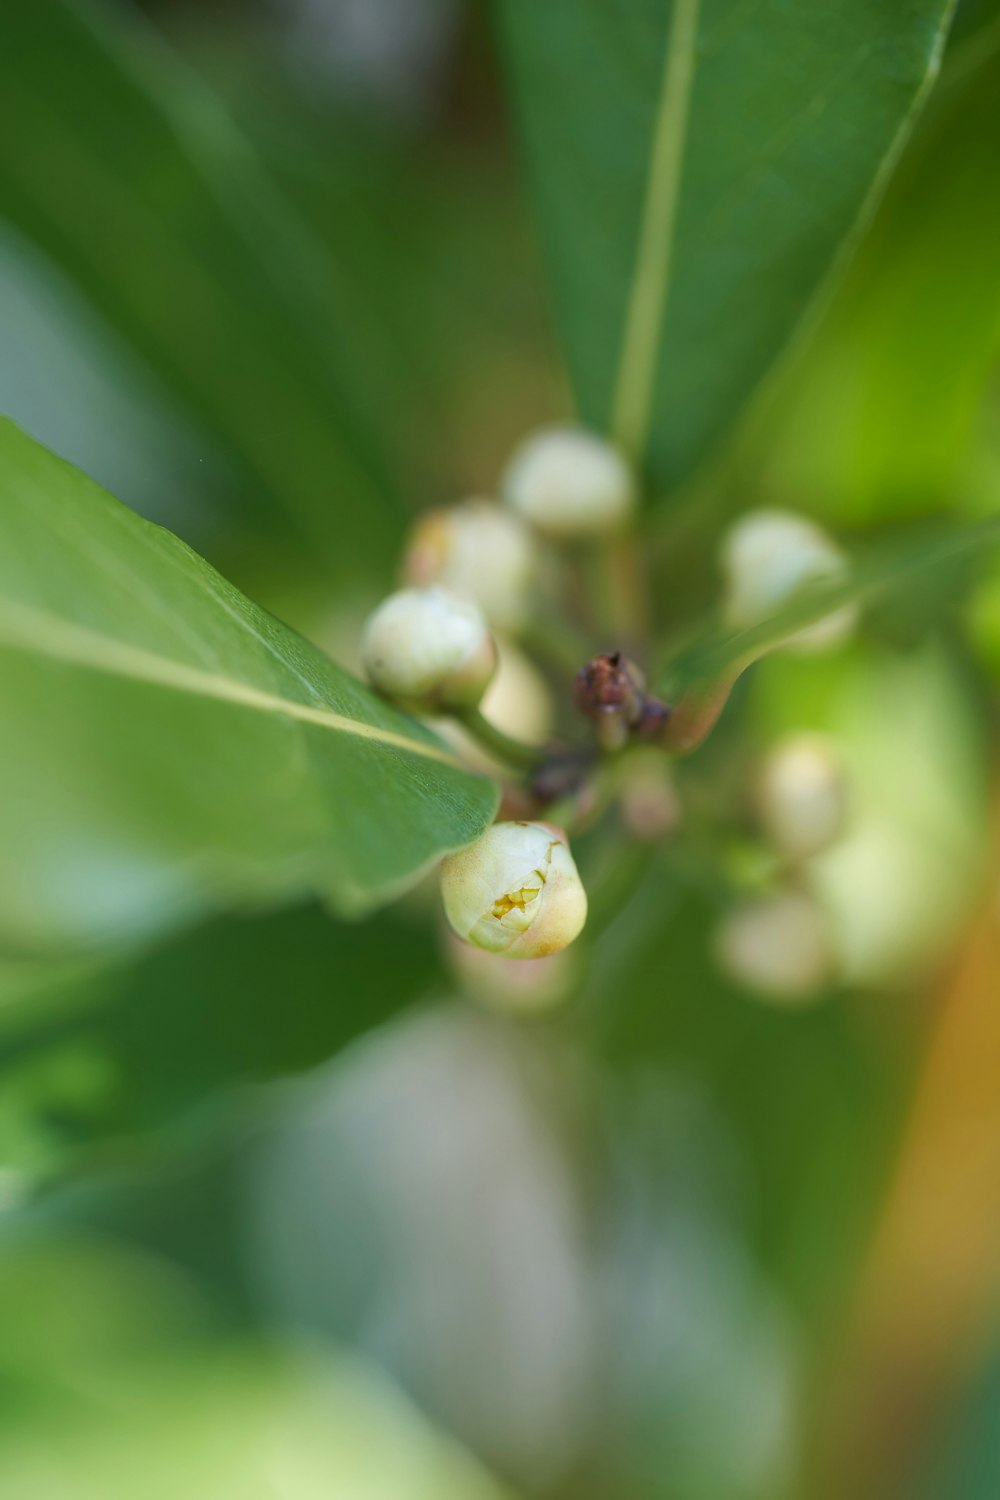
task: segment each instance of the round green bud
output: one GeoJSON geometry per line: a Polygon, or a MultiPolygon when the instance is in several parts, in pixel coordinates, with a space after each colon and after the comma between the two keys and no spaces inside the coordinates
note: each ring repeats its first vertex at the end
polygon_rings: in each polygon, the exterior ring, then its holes
{"type": "Polygon", "coordinates": [[[492,825],[474,844],[444,859],[441,866],[441,888],[446,917],[457,935],[474,946],[510,958],[531,959],[560,952],[578,936],[586,920],[587,898],[563,831],[550,824],[531,822],[503,822],[492,825]]]}
{"type": "Polygon", "coordinates": [[[428,710],[460,709],[477,706],[498,665],[496,645],[478,607],[439,587],[404,589],[388,597],[369,618],[362,636],[362,656],[369,680],[381,693],[412,706],[428,710]]]}
{"type": "Polygon", "coordinates": [[[508,505],[541,532],[557,540],[574,540],[603,535],[620,527],[632,513],[637,498],[633,475],[623,456],[609,442],[581,428],[557,427],[540,431],[527,439],[512,457],[502,481],[502,495],[508,505]]]}
{"type": "MultiPolygon", "coordinates": [[[[848,570],[847,560],[832,539],[815,522],[793,513],[776,509],[749,512],[728,531],[722,545],[721,561],[726,587],[724,610],[726,622],[735,629],[750,627],[780,610],[797,592],[810,583],[843,578],[848,570]]],[[[857,609],[852,604],[838,609],[823,619],[790,635],[784,645],[804,653],[827,649],[839,644],[852,632],[857,620],[857,609]]]]}

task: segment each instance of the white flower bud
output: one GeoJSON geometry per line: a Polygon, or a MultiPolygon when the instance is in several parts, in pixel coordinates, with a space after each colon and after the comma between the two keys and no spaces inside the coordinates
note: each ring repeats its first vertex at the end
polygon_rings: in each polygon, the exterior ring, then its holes
{"type": "Polygon", "coordinates": [[[441,887],[446,916],[455,933],[473,946],[511,958],[539,958],[562,950],[578,936],[586,920],[587,898],[563,832],[550,824],[531,822],[502,822],[495,824],[471,846],[445,858],[441,866],[441,887]]]}
{"type": "Polygon", "coordinates": [[[417,585],[439,584],[478,605],[489,623],[496,628],[515,632],[523,627],[530,613],[538,560],[535,540],[519,517],[485,499],[472,499],[450,510],[434,510],[421,517],[412,531],[402,568],[407,583],[417,585]]]}
{"type": "Polygon", "coordinates": [[[833,844],[844,830],[848,800],[846,778],[839,758],[829,741],[817,734],[801,734],[788,737],[774,747],[761,768],[758,780],[757,797],[762,823],[776,846],[791,859],[809,859],[833,844]]]}
{"type": "Polygon", "coordinates": [[[423,708],[463,708],[477,705],[496,670],[497,656],[496,646],[478,607],[438,587],[422,589],[406,589],[389,596],[368,619],[361,644],[365,669],[372,684],[385,695],[423,708]]]}
{"type": "Polygon", "coordinates": [[[515,453],[501,482],[505,502],[540,531],[561,541],[602,535],[620,526],[633,511],[636,498],[634,479],[625,459],[611,444],[582,428],[548,428],[528,438],[515,453]]]}
{"type": "MultiPolygon", "coordinates": [[[[845,577],[848,565],[843,553],[823,530],[809,519],[781,510],[757,510],[746,515],[729,530],[723,542],[721,560],[726,583],[725,616],[728,625],[738,629],[749,627],[775,613],[809,583],[845,577]]],[[[819,651],[841,643],[854,628],[857,618],[856,606],[848,605],[834,611],[822,620],[790,635],[785,645],[801,652],[819,651]]]]}
{"type": "Polygon", "coordinates": [[[738,984],[773,1000],[787,1002],[806,1000],[831,979],[833,967],[831,945],[825,922],[815,902],[802,891],[787,891],[776,895],[750,900],[730,911],[717,930],[715,951],[720,967],[738,984]]]}

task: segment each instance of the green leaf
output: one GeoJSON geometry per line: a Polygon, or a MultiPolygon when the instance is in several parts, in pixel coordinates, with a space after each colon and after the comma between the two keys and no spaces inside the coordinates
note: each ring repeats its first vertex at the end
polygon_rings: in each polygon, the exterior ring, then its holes
{"type": "Polygon", "coordinates": [[[583,421],[612,433],[640,462],[659,491],[681,480],[724,432],[795,329],[842,246],[891,168],[911,118],[935,72],[950,7],[946,0],[844,0],[834,6],[791,0],[549,0],[498,0],[504,38],[575,394],[583,421]]]}
{"type": "Polygon", "coordinates": [[[982,562],[990,549],[1000,545],[1000,516],[928,540],[925,536],[875,548],[855,563],[842,579],[828,580],[805,587],[780,611],[745,630],[709,629],[677,651],[658,676],[658,690],[672,700],[731,681],[758,658],[783,644],[794,632],[816,623],[847,604],[867,605],[891,593],[919,595],[931,581],[940,581],[941,576],[982,562]]]}
{"type": "Polygon", "coordinates": [[[236,467],[244,502],[274,512],[334,571],[386,556],[394,538],[395,488],[388,471],[386,422],[395,405],[384,383],[388,336],[379,315],[281,192],[216,96],[138,19],[72,0],[19,0],[5,12],[0,64],[0,197],[6,217],[58,262],[236,467]]]}
{"type": "Polygon", "coordinates": [[[769,493],[778,503],[808,494],[811,507],[843,520],[862,523],[935,510],[952,500],[981,417],[1000,349],[1000,282],[989,250],[1000,231],[1000,30],[996,25],[953,50],[919,129],[851,271],[831,303],[813,342],[785,373],[774,406],[754,436],[769,493]]]}
{"type": "MultiPolygon", "coordinates": [[[[5,1117],[24,1118],[26,1139],[43,1143],[56,1168],[105,1142],[192,1123],[200,1131],[211,1117],[232,1109],[233,1091],[315,1067],[425,994],[436,976],[437,934],[432,924],[392,910],[365,924],[339,924],[314,905],[252,917],[223,916],[137,954],[108,955],[100,973],[90,973],[86,1001],[60,1006],[21,1002],[0,1038],[1,1148],[5,1117]],[[72,1059],[79,1074],[89,1064],[96,1085],[69,1098],[65,1079],[72,1059]]],[[[56,975],[44,964],[53,993],[81,987],[71,974],[56,975]]]]}
{"type": "Polygon", "coordinates": [[[496,788],[467,773],[427,729],[382,702],[307,642],[245,598],[178,539],[135,515],[5,421],[0,424],[0,777],[6,790],[0,811],[0,944],[16,951],[79,947],[150,932],[219,907],[284,901],[314,891],[344,913],[361,912],[401,889],[439,855],[476,837],[496,811],[496,788]]]}

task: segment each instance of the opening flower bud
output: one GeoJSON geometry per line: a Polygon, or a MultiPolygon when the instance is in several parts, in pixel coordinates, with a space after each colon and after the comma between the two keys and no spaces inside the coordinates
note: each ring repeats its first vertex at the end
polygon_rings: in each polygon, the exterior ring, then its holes
{"type": "Polygon", "coordinates": [[[559,952],[577,938],[586,920],[587,898],[563,831],[552,825],[534,822],[503,822],[495,824],[472,845],[446,858],[441,864],[441,887],[446,917],[456,934],[475,947],[511,958],[532,959],[559,952]]]}
{"type": "Polygon", "coordinates": [[[846,778],[839,758],[831,744],[819,734],[801,734],[786,738],[774,747],[762,766],[758,779],[757,798],[762,823],[776,846],[791,859],[808,859],[829,847],[844,831],[848,801],[846,778]]]}
{"type": "MultiPolygon", "coordinates": [[[[723,543],[721,561],[726,583],[724,612],[727,623],[737,629],[747,628],[775,613],[803,587],[822,580],[843,578],[848,569],[847,560],[832,539],[817,525],[805,517],[781,510],[761,510],[749,513],[728,531],[723,543]]],[[[840,644],[856,625],[857,609],[848,604],[821,620],[790,635],[785,645],[802,653],[822,650],[840,644]]]]}
{"type": "Polygon", "coordinates": [[[536,542],[523,522],[514,514],[487,500],[474,498],[450,510],[433,510],[418,520],[409,540],[403,567],[406,583],[418,585],[440,584],[478,606],[489,623],[499,629],[515,632],[523,627],[531,611],[531,594],[537,568],[536,542]]]}
{"type": "Polygon", "coordinates": [[[479,608],[439,587],[406,589],[389,596],[368,619],[362,639],[363,662],[370,681],[381,693],[414,706],[427,709],[459,709],[477,706],[497,667],[497,649],[479,608]]]}
{"type": "Polygon", "coordinates": [[[633,476],[624,458],[611,444],[584,429],[566,427],[546,429],[527,439],[514,455],[501,482],[505,502],[541,532],[561,541],[597,536],[618,528],[630,515],[637,500],[633,476]]]}

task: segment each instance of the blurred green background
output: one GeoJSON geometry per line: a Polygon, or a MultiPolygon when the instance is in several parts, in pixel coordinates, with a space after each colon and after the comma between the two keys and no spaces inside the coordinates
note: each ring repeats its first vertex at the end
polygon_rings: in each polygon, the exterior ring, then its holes
{"type": "MultiPolygon", "coordinates": [[[[1000,1493],[1000,833],[996,818],[1000,570],[948,572],[873,611],[859,640],[821,660],[773,655],[740,685],[716,735],[676,776],[685,836],[625,850],[614,817],[579,846],[595,913],[558,1005],[523,1015],[455,962],[424,888],[369,923],[347,926],[313,907],[216,920],[151,948],[84,959],[0,960],[0,1493],[14,1500],[472,1499],[503,1494],[553,1500],[822,1500],[822,1496],[982,1500],[1000,1493]],[[752,806],[754,770],[781,736],[804,729],[829,735],[852,776],[851,828],[811,872],[836,947],[838,978],[800,1004],[781,1004],[726,976],[713,938],[735,892],[765,888],[773,873],[752,806]]],[[[486,492],[523,431],[571,411],[487,10],[469,0],[168,0],[76,6],[25,0],[0,15],[0,408],[135,509],[175,530],[249,594],[349,664],[360,618],[395,580],[405,527],[422,508],[486,492]]],[[[815,324],[715,458],[644,531],[659,632],[679,631],[714,608],[719,528],[743,509],[774,504],[814,515],[849,544],[929,534],[999,510],[1000,9],[988,0],[962,0],[937,87],[857,255],[815,324]]]]}

